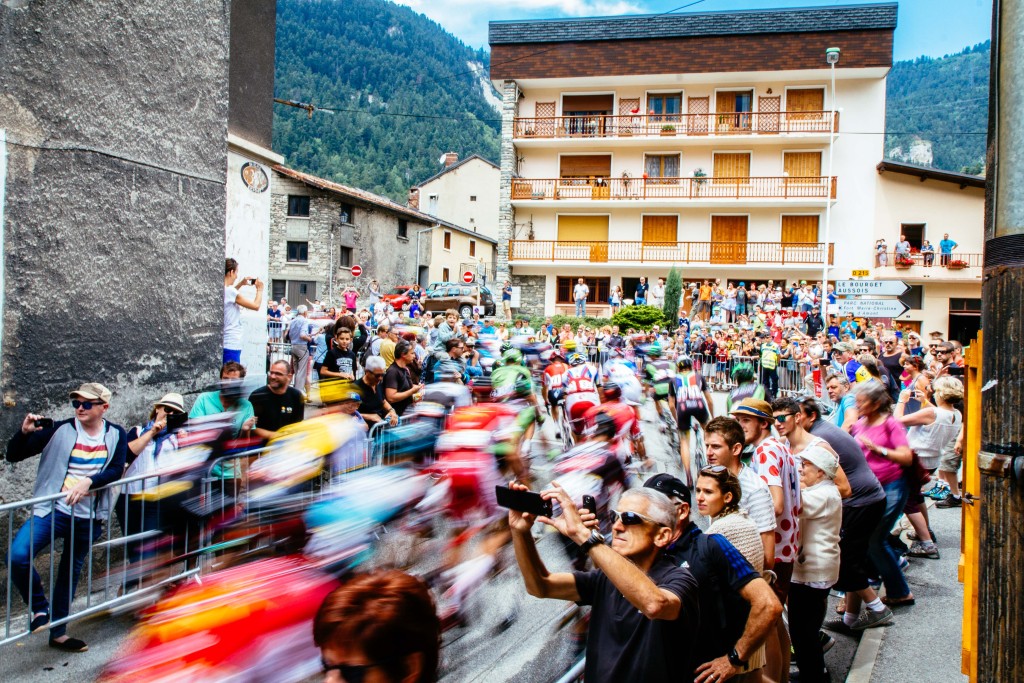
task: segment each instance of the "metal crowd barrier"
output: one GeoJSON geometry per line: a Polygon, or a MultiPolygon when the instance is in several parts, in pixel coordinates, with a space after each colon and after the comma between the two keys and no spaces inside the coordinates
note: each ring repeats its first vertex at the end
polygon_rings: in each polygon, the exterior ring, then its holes
{"type": "Polygon", "coordinates": [[[286,324],[281,320],[268,320],[267,326],[268,332],[268,340],[271,344],[280,343],[284,343],[286,324]]]}

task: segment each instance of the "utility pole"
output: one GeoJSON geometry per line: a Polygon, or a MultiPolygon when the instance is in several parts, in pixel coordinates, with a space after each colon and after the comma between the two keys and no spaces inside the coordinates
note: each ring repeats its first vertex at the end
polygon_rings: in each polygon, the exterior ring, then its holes
{"type": "Polygon", "coordinates": [[[985,238],[982,308],[983,348],[980,470],[981,491],[965,492],[965,504],[969,504],[968,493],[979,498],[980,513],[978,615],[978,681],[998,683],[1024,680],[1024,471],[1024,365],[1021,358],[1024,339],[1024,185],[1024,163],[1019,156],[1024,142],[1024,124],[1019,115],[1024,109],[1024,88],[1019,87],[1024,77],[1024,0],[994,0],[988,133],[985,238]]]}

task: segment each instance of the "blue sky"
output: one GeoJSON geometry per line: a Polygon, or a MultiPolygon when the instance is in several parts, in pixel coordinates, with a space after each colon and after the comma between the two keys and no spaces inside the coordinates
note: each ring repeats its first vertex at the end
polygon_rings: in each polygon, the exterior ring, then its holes
{"type": "MultiPolygon", "coordinates": [[[[668,12],[695,0],[464,0],[394,0],[399,4],[407,5],[435,20],[446,29],[473,47],[486,46],[488,21],[495,20],[645,14],[668,12]]],[[[898,26],[895,35],[894,58],[898,60],[911,59],[921,55],[936,56],[955,52],[990,38],[992,0],[902,0],[899,4],[898,26]]],[[[684,12],[855,4],[850,0],[697,0],[692,6],[679,11],[684,12]]],[[[880,2],[884,0],[861,0],[861,4],[880,2]]]]}

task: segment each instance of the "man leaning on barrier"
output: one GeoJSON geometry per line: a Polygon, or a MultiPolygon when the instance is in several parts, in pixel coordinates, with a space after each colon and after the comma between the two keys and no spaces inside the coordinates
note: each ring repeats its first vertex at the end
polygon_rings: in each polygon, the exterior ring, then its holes
{"type": "MultiPolygon", "coordinates": [[[[46,426],[43,416],[30,413],[24,419],[21,428],[8,443],[6,459],[15,463],[41,453],[33,494],[36,499],[64,492],[63,498],[34,505],[32,518],[23,524],[12,541],[10,556],[10,574],[13,583],[31,609],[31,630],[35,632],[68,616],[80,573],[92,544],[103,532],[103,523],[113,502],[110,491],[93,492],[117,480],[123,472],[126,458],[127,438],[124,428],[104,420],[111,396],[111,391],[99,383],[86,383],[70,394],[75,417],[46,426]],[[53,585],[52,605],[47,600],[40,577],[33,564],[34,558],[57,538],[65,540],[53,585]]],[[[50,646],[67,652],[83,652],[89,648],[84,641],[66,636],[66,625],[62,624],[50,628],[50,646]]]]}

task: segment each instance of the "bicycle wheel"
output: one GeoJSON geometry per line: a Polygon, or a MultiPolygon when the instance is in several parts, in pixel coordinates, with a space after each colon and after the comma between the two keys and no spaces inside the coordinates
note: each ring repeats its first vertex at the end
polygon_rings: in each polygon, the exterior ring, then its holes
{"type": "Polygon", "coordinates": [[[564,406],[562,406],[560,410],[560,417],[559,426],[563,449],[566,450],[574,446],[574,440],[572,428],[564,406]]]}
{"type": "Polygon", "coordinates": [[[671,414],[667,407],[662,417],[665,425],[669,443],[672,452],[675,456],[679,453],[680,445],[680,436],[677,424],[675,418],[671,414]]]}
{"type": "Polygon", "coordinates": [[[699,472],[702,469],[708,466],[705,444],[703,434],[703,430],[699,424],[694,424],[694,446],[691,458],[692,466],[695,472],[699,472]]]}

